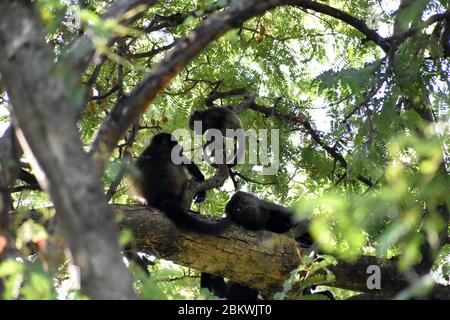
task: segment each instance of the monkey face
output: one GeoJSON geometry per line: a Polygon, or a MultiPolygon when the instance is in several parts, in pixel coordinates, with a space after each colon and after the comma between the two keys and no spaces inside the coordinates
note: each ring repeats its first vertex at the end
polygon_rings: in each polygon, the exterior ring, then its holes
{"type": "Polygon", "coordinates": [[[225,210],[228,215],[230,215],[231,220],[237,224],[249,230],[259,230],[263,229],[267,221],[267,215],[265,211],[261,208],[260,208],[258,199],[252,195],[240,191],[235,193],[227,204],[225,210]]]}

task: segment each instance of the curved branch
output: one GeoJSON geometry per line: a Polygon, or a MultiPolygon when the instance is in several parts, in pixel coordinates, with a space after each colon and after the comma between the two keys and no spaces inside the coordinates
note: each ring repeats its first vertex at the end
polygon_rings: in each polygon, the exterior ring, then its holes
{"type": "MultiPolygon", "coordinates": [[[[207,45],[229,30],[240,25],[248,19],[264,13],[269,10],[279,6],[288,5],[309,9],[325,14],[340,20],[352,26],[365,35],[367,39],[373,41],[382,48],[385,52],[389,52],[391,39],[382,37],[374,30],[368,27],[365,22],[343,11],[315,1],[307,0],[250,0],[236,2],[222,12],[212,15],[203,24],[196,28],[186,37],[178,41],[173,50],[162,59],[156,66],[135,88],[128,97],[121,98],[108,118],[104,121],[91,147],[91,153],[99,165],[107,158],[114,148],[117,142],[136,118],[143,114],[149,105],[156,97],[191,59],[198,55],[207,45]]],[[[359,179],[369,185],[369,180],[359,179]]]]}

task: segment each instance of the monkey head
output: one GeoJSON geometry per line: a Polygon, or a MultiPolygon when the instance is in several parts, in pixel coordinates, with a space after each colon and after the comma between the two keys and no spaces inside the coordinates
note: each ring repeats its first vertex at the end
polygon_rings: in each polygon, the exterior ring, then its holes
{"type": "Polygon", "coordinates": [[[203,116],[204,111],[200,110],[195,110],[191,115],[189,119],[189,128],[195,132],[196,134],[200,134],[199,135],[204,133],[204,130],[195,130],[194,126],[194,122],[198,121],[201,122],[202,122],[203,118],[202,114],[203,116]]]}
{"type": "Polygon", "coordinates": [[[231,220],[249,230],[259,230],[263,229],[268,219],[267,213],[260,207],[259,203],[259,199],[251,194],[240,191],[237,191],[231,198],[226,205],[225,210],[226,214],[230,216],[231,220]]]}
{"type": "Polygon", "coordinates": [[[171,134],[167,133],[158,133],[152,137],[150,144],[152,146],[159,146],[164,147],[168,149],[171,149],[178,144],[177,140],[171,134]]]}

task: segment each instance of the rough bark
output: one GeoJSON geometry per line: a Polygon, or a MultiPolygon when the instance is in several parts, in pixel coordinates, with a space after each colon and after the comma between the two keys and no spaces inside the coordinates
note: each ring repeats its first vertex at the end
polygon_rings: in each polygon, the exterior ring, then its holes
{"type": "Polygon", "coordinates": [[[119,227],[130,229],[134,234],[137,248],[184,266],[188,266],[200,271],[225,276],[241,283],[245,283],[259,289],[270,292],[278,288],[286,278],[290,271],[300,263],[301,249],[296,246],[295,241],[287,237],[277,235],[270,232],[251,232],[233,226],[221,236],[215,237],[196,234],[179,230],[161,213],[146,206],[135,206],[115,205],[113,210],[117,213],[119,227]]]}
{"type": "MultiPolygon", "coordinates": [[[[280,6],[293,6],[305,9],[309,9],[337,19],[354,27],[366,37],[366,41],[373,41],[386,52],[390,51],[394,39],[397,45],[416,32],[418,28],[411,28],[405,36],[400,39],[383,38],[374,30],[369,28],[365,22],[343,11],[315,1],[307,0],[249,0],[234,2],[224,10],[209,17],[203,23],[177,42],[175,46],[132,91],[129,96],[120,99],[109,116],[103,123],[91,147],[91,152],[99,168],[113,150],[117,142],[136,119],[145,112],[148,107],[157,96],[183,68],[205,48],[212,42],[228,31],[241,25],[247,20],[280,6]]],[[[450,15],[450,10],[443,14],[430,17],[427,23],[431,23],[444,19],[450,15]]]]}
{"type": "MultiPolygon", "coordinates": [[[[271,294],[279,290],[291,271],[299,265],[301,257],[305,252],[298,246],[296,242],[286,236],[264,231],[255,232],[246,230],[233,225],[230,229],[220,236],[205,236],[178,230],[164,215],[151,207],[144,206],[112,205],[119,227],[131,230],[134,234],[137,247],[141,251],[153,254],[159,257],[200,271],[219,275],[232,279],[237,282],[247,284],[266,293],[271,294]]],[[[328,284],[334,287],[368,293],[379,298],[392,298],[397,293],[408,286],[405,276],[397,271],[395,260],[387,261],[383,263],[372,257],[366,256],[352,264],[339,260],[338,265],[330,268],[336,277],[335,282],[328,284]],[[366,270],[369,265],[378,265],[381,269],[381,290],[369,290],[366,284],[368,276],[366,270]]],[[[450,287],[437,286],[433,297],[443,299],[450,299],[450,287]]]]}
{"type": "Polygon", "coordinates": [[[55,70],[53,63],[54,58],[49,47],[45,42],[41,26],[31,3],[27,1],[1,1],[0,6],[0,68],[2,79],[12,103],[17,135],[23,149],[32,162],[33,169],[38,172],[37,178],[42,188],[51,195],[60,219],[62,230],[70,248],[75,263],[81,268],[81,284],[83,292],[93,299],[123,298],[135,298],[131,277],[122,260],[119,249],[115,227],[111,218],[111,210],[107,205],[99,178],[89,156],[84,152],[74,119],[75,101],[74,97],[75,89],[68,86],[63,77],[63,70],[55,70]]]}

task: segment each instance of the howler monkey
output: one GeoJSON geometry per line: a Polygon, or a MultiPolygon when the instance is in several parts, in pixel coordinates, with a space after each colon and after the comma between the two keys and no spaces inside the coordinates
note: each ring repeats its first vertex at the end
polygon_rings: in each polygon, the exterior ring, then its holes
{"type": "MultiPolygon", "coordinates": [[[[226,213],[234,223],[248,230],[267,230],[272,232],[281,234],[289,231],[297,225],[294,219],[294,213],[290,210],[284,207],[261,199],[249,193],[237,191],[230,199],[226,205],[225,210],[226,213]]],[[[222,291],[224,279],[220,277],[216,276],[209,277],[202,274],[201,286],[208,289],[217,296],[222,297],[215,293],[227,292],[221,295],[228,299],[239,299],[240,294],[244,296],[243,299],[256,299],[259,293],[258,290],[230,281],[226,285],[226,290],[222,291]]],[[[313,242],[309,232],[306,231],[295,238],[301,247],[308,248],[312,246],[313,242]]]]}
{"type": "MultiPolygon", "coordinates": [[[[249,193],[238,191],[231,198],[226,205],[225,211],[233,222],[249,230],[267,230],[276,233],[284,233],[298,226],[297,222],[294,219],[294,212],[282,206],[260,199],[249,193]]],[[[313,241],[308,231],[306,229],[294,238],[302,248],[309,248],[313,245],[313,241]]],[[[316,286],[311,286],[304,290],[304,295],[321,295],[330,300],[334,300],[334,297],[330,291],[315,291],[316,286]]]]}
{"type": "MultiPolygon", "coordinates": [[[[287,232],[295,227],[297,223],[294,220],[294,212],[282,206],[260,199],[252,194],[241,191],[237,191],[231,198],[226,205],[225,211],[232,221],[248,230],[267,230],[279,234],[287,232]]],[[[301,246],[309,248],[312,244],[312,240],[308,232],[306,232],[295,238],[301,246]]]]}
{"type": "MultiPolygon", "coordinates": [[[[237,129],[238,130],[243,133],[243,128],[242,123],[238,115],[234,111],[227,107],[211,107],[205,110],[197,110],[192,113],[189,120],[189,126],[196,134],[201,135],[205,134],[209,129],[216,129],[220,131],[223,137],[230,137],[227,134],[227,129],[232,129],[235,134],[237,129]],[[201,127],[196,127],[195,122],[201,122],[201,127]]],[[[234,167],[239,159],[239,153],[237,137],[233,134],[234,142],[234,158],[230,161],[226,158],[224,159],[224,163],[228,164],[229,167],[234,167]]],[[[203,147],[204,152],[209,144],[213,143],[216,137],[212,136],[210,141],[208,141],[203,147]]],[[[214,167],[216,167],[216,163],[212,162],[210,164],[214,167]]],[[[210,157],[215,158],[214,152],[210,157]]],[[[226,148],[222,145],[223,151],[226,148]]],[[[225,153],[224,157],[227,157],[225,153]]]]}
{"type": "Polygon", "coordinates": [[[222,135],[226,137],[226,129],[232,129],[234,130],[243,129],[241,121],[238,115],[234,111],[227,107],[211,107],[205,110],[198,110],[194,111],[190,117],[189,122],[189,126],[196,134],[203,135],[207,130],[212,129],[216,129],[221,131],[222,135]],[[198,129],[194,126],[194,122],[201,122],[201,131],[194,129],[198,129]]]}
{"type": "Polygon", "coordinates": [[[201,288],[209,289],[211,293],[220,298],[225,298],[229,300],[257,300],[259,294],[258,290],[253,289],[249,287],[239,284],[233,281],[229,280],[225,282],[224,278],[207,273],[201,273],[201,288]]]}
{"type": "MultiPolygon", "coordinates": [[[[138,191],[147,204],[152,206],[164,212],[170,220],[172,220],[177,227],[203,234],[216,235],[220,234],[228,228],[230,221],[228,217],[222,219],[214,222],[203,221],[188,213],[182,204],[184,191],[189,179],[189,175],[199,181],[204,181],[204,176],[195,164],[174,164],[172,160],[172,151],[176,146],[181,154],[182,150],[172,135],[167,133],[158,133],[152,139],[150,144],[138,158],[136,162],[136,167],[140,170],[141,176],[138,191]]],[[[200,192],[196,194],[195,201],[200,202],[204,200],[205,196],[205,192],[200,192]]]]}

